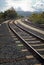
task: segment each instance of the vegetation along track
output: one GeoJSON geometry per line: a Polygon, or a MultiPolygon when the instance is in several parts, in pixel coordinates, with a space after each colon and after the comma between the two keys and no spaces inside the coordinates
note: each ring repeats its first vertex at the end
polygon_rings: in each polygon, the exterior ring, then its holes
{"type": "MultiPolygon", "coordinates": [[[[28,50],[26,49],[21,51],[27,51],[27,54],[28,54],[28,52],[31,52],[31,56],[30,56],[30,53],[29,56],[26,56],[28,58],[31,63],[33,59],[33,62],[32,65],[34,65],[35,64],[36,65],[36,64],[39,65],[39,64],[36,63],[37,61],[40,61],[40,63],[44,64],[44,52],[43,51],[44,51],[44,48],[43,47],[44,47],[44,44],[42,40],[36,37],[34,35],[28,33],[16,25],[16,24],[15,24],[13,22],[12,23],[10,22],[8,23],[9,27],[13,33],[17,35],[17,37],[19,37],[20,40],[17,40],[17,42],[18,44],[23,42],[23,43],[28,48],[28,50]],[[31,60],[30,57],[34,57],[31,60]],[[21,42],[20,41],[21,40],[21,42]],[[38,58],[36,59],[36,58],[38,58]],[[36,61],[36,62],[35,62],[36,61]],[[34,64],[33,63],[34,63],[34,64]]],[[[21,44],[21,46],[23,45],[21,44]]]]}

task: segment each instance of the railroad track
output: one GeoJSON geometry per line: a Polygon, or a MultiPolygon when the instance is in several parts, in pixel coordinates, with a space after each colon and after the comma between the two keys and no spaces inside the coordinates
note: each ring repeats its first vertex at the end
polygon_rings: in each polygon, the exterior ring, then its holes
{"type": "MultiPolygon", "coordinates": [[[[27,30],[19,25],[15,25],[20,28],[21,32],[20,30],[18,33],[28,44],[29,46],[30,44],[32,48],[43,60],[44,62],[44,40],[43,39],[38,37],[39,36],[35,36],[27,31],[27,30]],[[20,33],[21,33],[21,34],[20,35],[20,33]]],[[[14,23],[14,22],[13,21],[13,23],[14,23]]]]}
{"type": "MultiPolygon", "coordinates": [[[[28,49],[28,51],[29,51],[33,54],[30,56],[31,55],[27,56],[29,60],[30,57],[33,57],[33,60],[35,57],[36,61],[40,61],[40,63],[42,63],[44,65],[44,41],[43,41],[37,37],[33,36],[35,35],[30,34],[20,27],[12,22],[13,23],[8,23],[9,27],[14,34],[16,34],[16,35],[20,40],[17,40],[17,43],[22,43],[23,41],[23,43],[28,49]],[[22,42],[19,41],[21,40],[22,42]],[[36,60],[36,58],[37,58],[37,59],[36,60]]],[[[35,65],[38,64],[36,65],[40,65],[34,61],[35,65]]],[[[22,51],[27,51],[26,49],[22,51]]],[[[22,45],[23,44],[20,45],[21,47],[22,45]]],[[[32,65],[34,65],[33,62],[32,65]]],[[[28,53],[27,52],[27,54],[28,54],[28,53]]],[[[31,61],[32,61],[32,60],[31,59],[31,61]]]]}
{"type": "Polygon", "coordinates": [[[22,22],[26,24],[39,29],[44,30],[44,25],[36,24],[33,23],[29,21],[24,21],[26,20],[22,21],[21,19],[22,22]]]}

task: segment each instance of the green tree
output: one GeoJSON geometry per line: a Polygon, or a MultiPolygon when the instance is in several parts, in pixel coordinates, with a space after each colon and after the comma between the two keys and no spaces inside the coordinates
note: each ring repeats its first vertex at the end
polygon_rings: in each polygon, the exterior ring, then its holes
{"type": "Polygon", "coordinates": [[[13,10],[13,8],[10,10],[8,10],[3,13],[4,12],[0,12],[0,23],[6,20],[11,19],[15,19],[19,17],[19,16],[15,10],[13,10]]]}
{"type": "Polygon", "coordinates": [[[17,11],[10,10],[8,10],[4,12],[4,18],[7,19],[12,19],[17,17],[19,15],[15,12],[17,11]]]}
{"type": "Polygon", "coordinates": [[[33,13],[35,14],[33,14],[29,17],[29,21],[30,19],[33,23],[44,24],[44,12],[40,14],[33,13]]]}
{"type": "Polygon", "coordinates": [[[1,24],[4,20],[4,13],[2,12],[0,12],[0,22],[1,24]]]}

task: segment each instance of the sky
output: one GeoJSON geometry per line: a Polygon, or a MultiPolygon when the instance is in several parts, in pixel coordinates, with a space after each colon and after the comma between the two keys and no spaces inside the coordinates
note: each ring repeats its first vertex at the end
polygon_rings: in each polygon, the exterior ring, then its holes
{"type": "Polygon", "coordinates": [[[30,12],[37,11],[44,11],[44,0],[0,0],[0,11],[4,11],[12,7],[16,8],[15,9],[15,10],[20,11],[20,10],[27,11],[32,11],[30,12]]]}

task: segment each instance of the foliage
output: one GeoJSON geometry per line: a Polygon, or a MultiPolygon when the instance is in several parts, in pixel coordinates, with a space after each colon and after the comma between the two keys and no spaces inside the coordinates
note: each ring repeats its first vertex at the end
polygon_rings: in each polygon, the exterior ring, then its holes
{"type": "Polygon", "coordinates": [[[14,10],[9,10],[5,11],[4,13],[2,12],[0,12],[0,23],[6,20],[11,19],[16,19],[18,16],[17,12],[14,10]]]}
{"type": "Polygon", "coordinates": [[[30,16],[29,19],[30,20],[35,23],[42,24],[44,24],[44,12],[40,14],[37,14],[35,13],[30,16]]]}
{"type": "Polygon", "coordinates": [[[4,14],[2,11],[0,14],[0,24],[3,20],[4,22],[4,16],[3,18],[4,14]]]}

